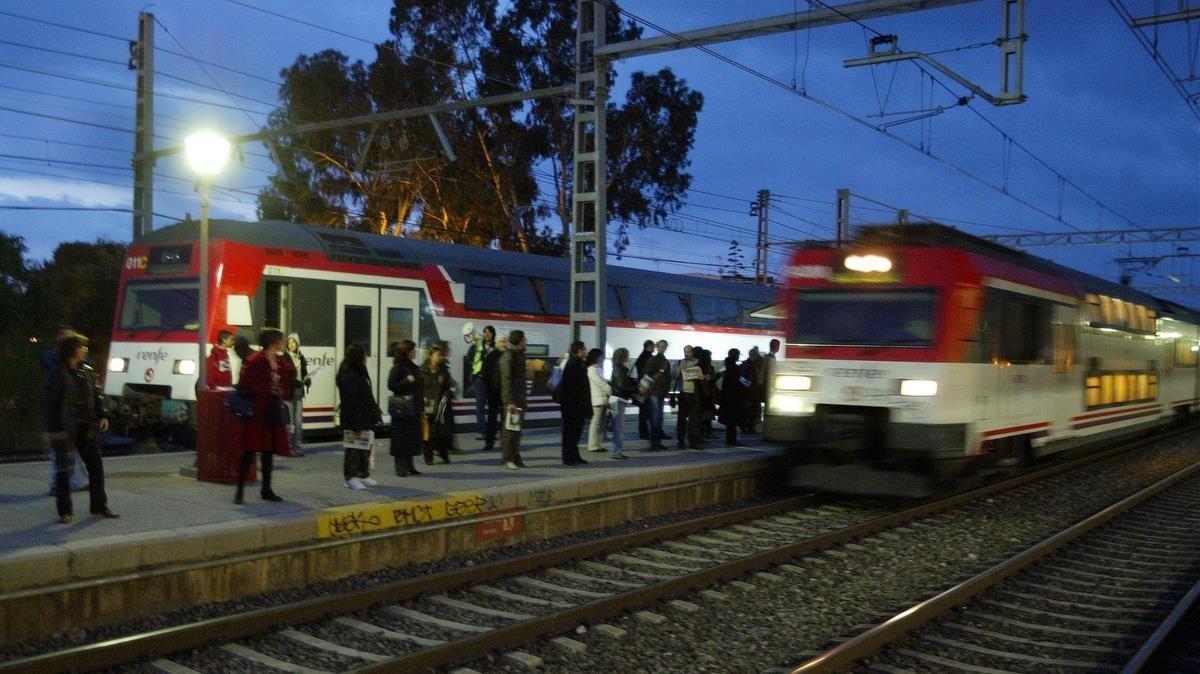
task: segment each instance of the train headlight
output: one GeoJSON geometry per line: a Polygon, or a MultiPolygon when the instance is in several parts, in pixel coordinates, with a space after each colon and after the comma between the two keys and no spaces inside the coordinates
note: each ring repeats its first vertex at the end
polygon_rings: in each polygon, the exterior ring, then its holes
{"type": "Polygon", "coordinates": [[[780,375],[775,377],[775,389],[782,391],[808,391],[812,389],[813,379],[811,376],[799,375],[780,375]]]}
{"type": "Polygon", "coordinates": [[[888,258],[881,255],[871,254],[865,255],[848,255],[844,260],[844,265],[848,270],[867,273],[872,272],[885,273],[891,271],[893,266],[892,261],[888,258]]]}
{"type": "Polygon", "coordinates": [[[183,359],[181,360],[175,360],[173,370],[174,374],[181,375],[194,375],[196,372],[196,361],[189,359],[183,359]]]}
{"type": "Polygon", "coordinates": [[[937,394],[938,386],[937,381],[927,380],[901,380],[900,385],[900,395],[914,397],[929,397],[937,394]]]}
{"type": "Polygon", "coordinates": [[[113,372],[127,372],[129,363],[128,359],[121,357],[111,357],[108,362],[108,371],[113,372]]]}

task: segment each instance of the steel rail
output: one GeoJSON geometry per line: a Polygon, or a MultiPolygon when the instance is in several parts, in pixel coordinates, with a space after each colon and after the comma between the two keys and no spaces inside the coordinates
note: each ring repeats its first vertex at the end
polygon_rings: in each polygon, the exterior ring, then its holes
{"type": "Polygon", "coordinates": [[[808,494],[678,522],[637,532],[621,534],[518,557],[448,571],[428,576],[398,581],[341,595],[318,597],[238,614],[217,617],[0,663],[0,672],[88,670],[110,667],[149,657],[155,657],[261,634],[281,626],[315,621],[334,615],[352,613],[366,606],[407,600],[423,594],[443,592],[505,576],[531,572],[540,568],[650,543],[665,538],[674,538],[717,527],[772,515],[816,502],[821,496],[808,494]]]}
{"type": "MultiPolygon", "coordinates": [[[[10,672],[100,669],[262,634],[278,627],[320,620],[335,615],[351,613],[368,606],[407,600],[425,594],[444,592],[465,586],[686,535],[721,526],[776,514],[815,502],[822,497],[809,494],[626,534],[621,534],[527,555],[395,582],[342,595],[320,597],[154,630],[0,663],[0,674],[10,672]]],[[[470,661],[497,649],[522,644],[541,636],[568,631],[579,623],[592,622],[704,585],[740,575],[946,510],[961,504],[1181,435],[1183,428],[1109,448],[849,527],[680,577],[549,615],[493,629],[486,633],[354,670],[358,672],[406,671],[470,661]]]]}
{"type": "Polygon", "coordinates": [[[1147,500],[1189,477],[1200,474],[1200,461],[1197,461],[1115,503],[977,575],[907,609],[886,621],[791,669],[790,674],[823,674],[845,670],[864,658],[869,657],[913,631],[970,600],[989,588],[1014,575],[1096,528],[1105,524],[1147,500]]]}
{"type": "Polygon", "coordinates": [[[693,589],[708,586],[788,561],[795,557],[818,551],[918,519],[1064,471],[1177,435],[1183,431],[1173,431],[1168,433],[1020,475],[994,484],[968,491],[849,527],[717,565],[693,573],[590,602],[564,611],[499,627],[480,634],[352,670],[354,674],[370,674],[399,671],[420,671],[472,661],[499,649],[513,648],[544,636],[570,631],[580,624],[600,621],[625,612],[651,605],[665,598],[684,594],[693,589]]]}
{"type": "Polygon", "coordinates": [[[1183,597],[1158,627],[1131,658],[1121,670],[1121,674],[1137,674],[1143,671],[1154,671],[1147,668],[1152,667],[1152,662],[1162,647],[1172,635],[1179,625],[1200,599],[1200,580],[1183,597]]]}

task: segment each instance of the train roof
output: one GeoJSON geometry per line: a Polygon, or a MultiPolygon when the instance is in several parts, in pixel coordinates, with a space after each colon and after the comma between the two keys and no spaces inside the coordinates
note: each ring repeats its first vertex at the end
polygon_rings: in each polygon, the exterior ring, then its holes
{"type": "MultiPolygon", "coordinates": [[[[318,252],[336,260],[386,266],[403,267],[431,264],[442,265],[455,280],[462,281],[464,271],[482,271],[536,276],[549,279],[568,280],[570,273],[569,261],[565,258],[530,254],[489,248],[302,225],[286,221],[268,220],[253,222],[215,219],[210,221],[211,238],[273,248],[318,252]]],[[[668,291],[693,292],[766,304],[776,300],[777,288],[689,276],[608,264],[608,284],[668,291]]],[[[198,222],[185,221],[153,231],[144,242],[153,245],[197,240],[198,222]]]]}
{"type": "Polygon", "coordinates": [[[1194,323],[1200,322],[1200,312],[1176,303],[1150,295],[1128,286],[1085,273],[1023,251],[980,238],[952,227],[936,223],[918,223],[914,224],[868,226],[860,229],[855,242],[870,245],[912,246],[947,246],[962,249],[974,254],[1012,263],[1064,278],[1074,284],[1082,294],[1103,295],[1132,302],[1156,309],[1162,315],[1194,323]]]}

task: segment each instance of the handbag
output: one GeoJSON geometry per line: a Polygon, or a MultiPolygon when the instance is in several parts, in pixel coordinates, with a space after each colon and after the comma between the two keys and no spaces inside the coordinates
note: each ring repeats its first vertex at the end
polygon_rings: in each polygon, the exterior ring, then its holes
{"type": "Polygon", "coordinates": [[[253,418],[254,414],[254,397],[252,393],[239,388],[234,390],[231,395],[227,397],[225,403],[231,415],[240,420],[247,421],[253,418]]]}
{"type": "Polygon", "coordinates": [[[411,394],[405,394],[396,396],[390,396],[388,402],[389,415],[393,417],[409,418],[417,415],[415,403],[415,396],[411,394]]]}

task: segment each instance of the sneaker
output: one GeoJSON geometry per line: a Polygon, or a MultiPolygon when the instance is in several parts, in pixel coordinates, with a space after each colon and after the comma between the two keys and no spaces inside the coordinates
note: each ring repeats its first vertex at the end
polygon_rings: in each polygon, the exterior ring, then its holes
{"type": "Polygon", "coordinates": [[[612,459],[617,460],[628,460],[630,457],[624,454],[616,454],[611,457],[612,459]]]}
{"type": "Polygon", "coordinates": [[[601,446],[602,447],[593,448],[589,448],[588,451],[591,452],[605,452],[609,451],[605,448],[601,446]]]}
{"type": "Polygon", "coordinates": [[[518,470],[519,466],[515,463],[510,461],[505,464],[505,467],[509,470],[518,470]]]}
{"type": "Polygon", "coordinates": [[[360,480],[363,485],[370,487],[377,486],[378,482],[372,478],[366,477],[368,478],[361,478],[360,480]]]}
{"type": "Polygon", "coordinates": [[[367,487],[360,479],[356,478],[352,478],[345,482],[346,487],[353,490],[360,490],[367,489],[367,487]]]}

